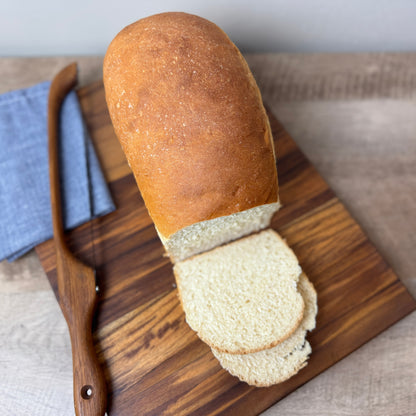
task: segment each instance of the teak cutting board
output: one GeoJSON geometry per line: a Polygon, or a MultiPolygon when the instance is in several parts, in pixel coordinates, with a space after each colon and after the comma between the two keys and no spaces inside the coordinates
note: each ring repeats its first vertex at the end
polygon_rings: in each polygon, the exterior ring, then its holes
{"type": "MultiPolygon", "coordinates": [[[[257,414],[356,349],[416,308],[414,300],[328,186],[271,113],[269,115],[276,143],[282,209],[275,215],[272,225],[287,241],[298,257],[302,267],[317,289],[319,309],[316,329],[308,337],[313,349],[308,366],[287,382],[268,388],[255,388],[241,382],[222,369],[208,348],[187,325],[178,298],[170,262],[166,257],[114,134],[106,107],[102,83],[98,82],[80,90],[79,95],[86,122],[93,139],[117,206],[116,212],[93,221],[96,268],[101,290],[95,334],[96,348],[105,370],[109,389],[109,415],[114,416],[197,414],[250,415],[257,414]]],[[[88,223],[67,234],[73,252],[88,264],[92,264],[91,231],[88,223]]],[[[56,294],[55,260],[52,241],[37,246],[37,252],[56,294]]]]}

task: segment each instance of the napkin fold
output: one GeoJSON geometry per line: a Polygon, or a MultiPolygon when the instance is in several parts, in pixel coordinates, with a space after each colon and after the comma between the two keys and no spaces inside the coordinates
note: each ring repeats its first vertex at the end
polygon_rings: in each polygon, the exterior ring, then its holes
{"type": "MultiPolygon", "coordinates": [[[[47,122],[47,106],[50,82],[45,82],[29,88],[15,91],[0,95],[0,260],[7,258],[11,262],[39,244],[53,236],[50,203],[47,122]]],[[[60,120],[60,144],[59,149],[62,205],[64,229],[71,229],[94,218],[112,212],[115,208],[91,141],[85,127],[76,93],[72,91],[66,98],[62,106],[60,120]]]]}

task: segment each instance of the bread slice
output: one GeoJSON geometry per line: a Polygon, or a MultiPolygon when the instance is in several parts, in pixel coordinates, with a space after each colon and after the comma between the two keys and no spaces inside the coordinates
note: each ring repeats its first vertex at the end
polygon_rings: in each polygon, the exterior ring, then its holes
{"type": "Polygon", "coordinates": [[[275,353],[273,348],[251,354],[240,355],[236,354],[233,355],[229,354],[227,358],[219,358],[218,353],[213,351],[223,367],[233,375],[250,385],[261,387],[267,387],[284,381],[290,378],[296,374],[307,365],[307,360],[312,350],[307,340],[301,344],[291,352],[285,356],[281,356],[275,353]]]}
{"type": "Polygon", "coordinates": [[[300,325],[293,335],[283,342],[272,348],[250,354],[240,355],[225,353],[212,349],[214,356],[219,360],[221,365],[233,375],[246,382],[251,385],[262,387],[282,382],[296,374],[302,368],[307,365],[306,360],[311,352],[311,348],[309,344],[305,339],[306,333],[315,328],[317,309],[317,295],[313,286],[304,273],[299,278],[298,288],[304,300],[305,306],[303,319],[300,325]]]}
{"type": "Polygon", "coordinates": [[[188,323],[208,345],[220,351],[236,354],[246,354],[272,347],[288,338],[298,327],[303,317],[304,301],[297,289],[297,284],[301,271],[296,256],[277,233],[269,229],[225,245],[175,264],[174,269],[179,293],[188,323]]]}

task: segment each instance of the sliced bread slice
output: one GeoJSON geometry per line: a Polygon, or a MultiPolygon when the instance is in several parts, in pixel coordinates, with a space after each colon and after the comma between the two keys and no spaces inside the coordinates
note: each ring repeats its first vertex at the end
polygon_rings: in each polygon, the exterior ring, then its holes
{"type": "Polygon", "coordinates": [[[308,341],[304,341],[304,344],[300,345],[284,357],[274,353],[275,348],[267,349],[256,353],[243,355],[235,354],[234,355],[228,354],[227,359],[219,359],[217,352],[213,350],[214,355],[218,358],[222,366],[233,375],[250,385],[261,387],[267,387],[284,381],[290,378],[296,374],[307,365],[307,360],[312,350],[308,341]]]}
{"type": "Polygon", "coordinates": [[[298,288],[305,302],[305,307],[303,320],[293,335],[283,342],[272,348],[254,353],[241,355],[235,354],[229,354],[212,349],[214,356],[219,360],[221,365],[233,375],[249,384],[261,387],[279,383],[291,377],[307,364],[306,361],[311,351],[309,343],[305,340],[306,332],[315,329],[317,309],[317,295],[312,283],[311,283],[303,272],[299,279],[298,288]]]}
{"type": "Polygon", "coordinates": [[[301,271],[296,256],[277,233],[272,230],[266,230],[177,263],[174,268],[179,293],[188,324],[196,331],[201,339],[217,350],[233,354],[246,354],[272,347],[288,338],[298,327],[303,317],[304,301],[297,289],[297,284],[301,271]]]}

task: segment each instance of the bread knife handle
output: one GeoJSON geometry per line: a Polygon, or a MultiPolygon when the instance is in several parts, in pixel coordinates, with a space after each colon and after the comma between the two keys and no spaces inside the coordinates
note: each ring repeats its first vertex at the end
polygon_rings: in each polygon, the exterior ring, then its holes
{"type": "Polygon", "coordinates": [[[105,380],[104,375],[95,350],[92,333],[92,324],[97,301],[95,278],[93,270],[77,260],[71,253],[63,253],[57,250],[57,271],[59,278],[59,302],[69,329],[72,350],[74,407],[77,416],[101,416],[105,414],[107,397],[105,380]]]}

